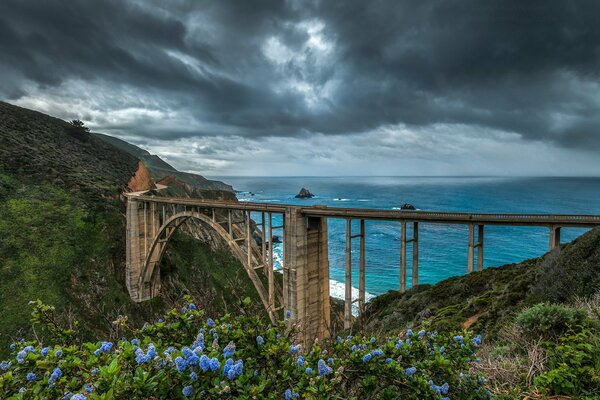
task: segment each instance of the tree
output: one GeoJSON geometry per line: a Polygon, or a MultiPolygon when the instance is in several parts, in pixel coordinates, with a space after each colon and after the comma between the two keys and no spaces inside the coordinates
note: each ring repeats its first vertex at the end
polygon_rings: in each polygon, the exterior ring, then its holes
{"type": "Polygon", "coordinates": [[[76,120],[71,120],[69,123],[73,126],[79,129],[83,132],[89,133],[90,131],[90,129],[89,128],[85,126],[84,122],[78,119],[74,119],[76,120]]]}

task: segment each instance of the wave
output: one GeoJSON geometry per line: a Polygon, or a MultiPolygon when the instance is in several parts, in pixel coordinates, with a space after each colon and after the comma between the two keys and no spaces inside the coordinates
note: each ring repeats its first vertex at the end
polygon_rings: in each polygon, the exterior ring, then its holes
{"type": "Polygon", "coordinates": [[[334,198],[333,201],[351,201],[351,199],[343,198],[334,198]]]}

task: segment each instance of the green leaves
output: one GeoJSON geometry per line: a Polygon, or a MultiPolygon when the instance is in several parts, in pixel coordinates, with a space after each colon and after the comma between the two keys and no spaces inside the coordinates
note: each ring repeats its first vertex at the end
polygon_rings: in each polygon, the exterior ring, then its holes
{"type": "MultiPolygon", "coordinates": [[[[468,333],[462,331],[460,344],[452,336],[423,332],[410,338],[403,335],[373,340],[363,337],[324,341],[310,349],[302,347],[300,351],[292,353],[290,347],[294,342],[294,332],[288,332],[284,325],[273,326],[256,317],[227,315],[209,323],[203,312],[192,307],[186,307],[168,312],[161,321],[147,326],[133,334],[137,341],[122,340],[109,346],[102,342],[68,346],[58,340],[63,356],[55,356],[53,349],[43,356],[39,347],[24,358],[21,364],[15,362],[5,371],[0,371],[0,398],[12,398],[22,388],[40,398],[61,398],[64,393],[85,393],[88,399],[111,399],[184,398],[182,388],[191,386],[195,397],[206,399],[282,399],[287,389],[305,399],[348,399],[353,398],[392,399],[400,397],[406,399],[440,399],[447,395],[452,398],[486,399],[485,389],[478,376],[460,375],[468,372],[470,363],[474,360],[476,347],[468,333]],[[230,341],[237,345],[230,364],[243,361],[241,370],[232,376],[224,373],[227,360],[222,351],[230,341]],[[221,368],[214,370],[200,362],[202,356],[217,360],[221,368]],[[60,368],[63,376],[50,386],[47,379],[55,368],[60,368]],[[37,377],[36,381],[26,381],[26,374],[34,370],[37,377]],[[416,372],[408,374],[404,370],[415,366],[416,372]],[[156,352],[144,359],[152,347],[156,352]],[[259,334],[263,339],[258,345],[256,338],[259,334]]],[[[33,302],[35,318],[41,323],[53,309],[39,302],[33,302]]],[[[14,356],[30,343],[18,343],[10,357],[14,356]]]]}

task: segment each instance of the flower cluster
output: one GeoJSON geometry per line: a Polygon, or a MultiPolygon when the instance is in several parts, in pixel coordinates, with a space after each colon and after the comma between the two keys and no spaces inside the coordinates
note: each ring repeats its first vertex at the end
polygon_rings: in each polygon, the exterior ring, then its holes
{"type": "Polygon", "coordinates": [[[439,334],[422,330],[415,334],[410,330],[393,337],[366,337],[354,336],[340,337],[311,345],[301,344],[284,323],[273,327],[259,318],[243,316],[235,318],[227,316],[217,319],[205,318],[203,312],[190,302],[165,315],[161,322],[150,324],[119,341],[81,344],[56,343],[52,346],[39,346],[25,342],[11,346],[12,357],[0,362],[0,398],[10,398],[21,393],[35,393],[41,397],[72,400],[106,398],[109,390],[113,398],[193,398],[216,399],[253,398],[282,398],[288,400],[299,398],[369,398],[371,393],[387,391],[403,398],[416,400],[424,398],[441,399],[447,397],[458,399],[465,397],[477,400],[488,398],[485,379],[469,373],[470,363],[476,360],[475,352],[482,339],[464,332],[456,335],[439,334]]]}

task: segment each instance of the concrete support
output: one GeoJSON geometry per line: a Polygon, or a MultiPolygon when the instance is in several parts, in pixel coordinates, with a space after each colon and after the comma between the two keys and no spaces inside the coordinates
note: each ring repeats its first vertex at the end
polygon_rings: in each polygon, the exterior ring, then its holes
{"type": "Polygon", "coordinates": [[[477,271],[483,270],[484,262],[484,225],[478,224],[477,243],[475,243],[475,230],[474,232],[475,224],[469,224],[468,227],[469,231],[468,246],[467,263],[467,267],[468,273],[474,272],[475,248],[477,248],[477,271]]]}
{"type": "Polygon", "coordinates": [[[406,236],[407,223],[403,221],[401,224],[401,239],[400,262],[400,292],[406,292],[407,267],[406,258],[407,250],[406,252],[407,234],[406,236]]]}
{"type": "Polygon", "coordinates": [[[470,273],[474,272],[474,225],[469,223],[468,228],[468,246],[467,263],[467,267],[468,273],[470,273]]]}
{"type": "Polygon", "coordinates": [[[150,299],[158,295],[160,288],[160,277],[158,268],[154,269],[151,276],[147,277],[142,276],[146,258],[149,257],[150,262],[157,262],[160,250],[160,246],[164,246],[164,243],[159,243],[149,255],[149,247],[152,243],[160,227],[159,215],[153,202],[149,207],[145,202],[141,203],[133,199],[129,198],[127,202],[126,217],[127,222],[126,239],[126,284],[131,297],[134,301],[139,302],[150,299]]]}
{"type": "Polygon", "coordinates": [[[477,268],[478,272],[483,270],[484,254],[484,225],[478,225],[478,242],[477,246],[478,252],[477,268]]]}
{"type": "Polygon", "coordinates": [[[549,237],[549,250],[552,250],[560,245],[561,227],[559,226],[550,226],[549,228],[550,232],[549,237]]]}
{"type": "MultiPolygon", "coordinates": [[[[276,307],[275,306],[274,291],[275,280],[274,275],[273,250],[273,242],[272,219],[272,215],[273,214],[269,213],[268,223],[269,241],[269,252],[267,268],[269,299],[269,303],[272,308],[276,307]]],[[[263,252],[265,248],[264,231],[264,212],[263,215],[263,252]]]]}
{"type": "Polygon", "coordinates": [[[413,248],[412,261],[412,276],[411,283],[413,287],[418,285],[418,268],[419,250],[418,246],[419,228],[418,222],[413,222],[413,237],[407,241],[407,222],[403,221],[401,223],[401,240],[400,263],[400,292],[406,292],[406,281],[407,259],[407,251],[406,249],[407,243],[412,243],[413,248]]]}
{"type": "Polygon", "coordinates": [[[344,329],[350,329],[352,324],[352,265],[351,242],[352,236],[351,229],[352,219],[346,219],[346,238],[345,261],[345,292],[344,315],[344,329]]]}
{"type": "Polygon", "coordinates": [[[284,247],[285,256],[284,271],[284,308],[290,315],[289,322],[297,324],[300,335],[300,341],[307,345],[315,339],[321,339],[329,336],[331,319],[330,312],[327,222],[326,218],[316,217],[305,217],[297,209],[290,207],[285,213],[285,226],[284,247]]]}
{"type": "Polygon", "coordinates": [[[418,269],[419,247],[419,242],[418,238],[419,234],[419,229],[418,222],[413,222],[413,237],[412,241],[413,245],[413,249],[412,272],[412,287],[418,286],[418,278],[419,274],[418,269]]]}
{"type": "Polygon", "coordinates": [[[366,302],[366,242],[366,237],[365,220],[361,219],[360,222],[360,247],[359,270],[359,308],[361,315],[364,311],[366,302]]]}

